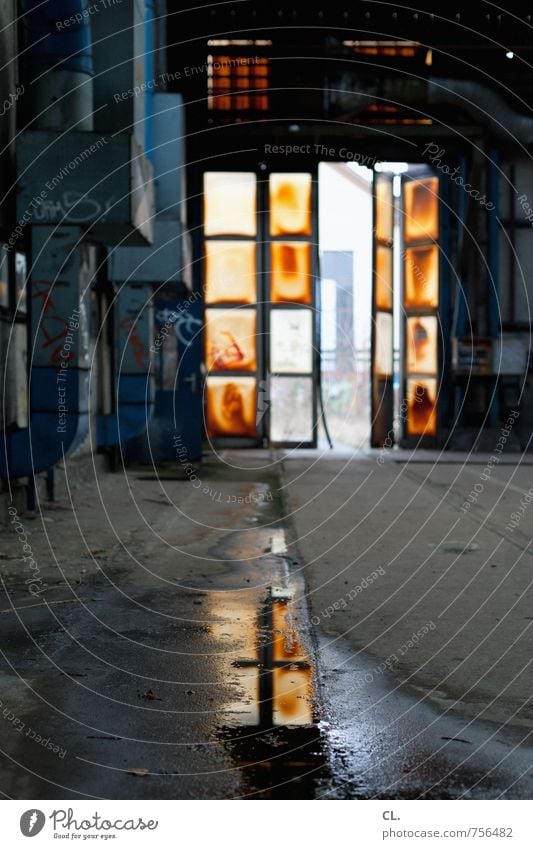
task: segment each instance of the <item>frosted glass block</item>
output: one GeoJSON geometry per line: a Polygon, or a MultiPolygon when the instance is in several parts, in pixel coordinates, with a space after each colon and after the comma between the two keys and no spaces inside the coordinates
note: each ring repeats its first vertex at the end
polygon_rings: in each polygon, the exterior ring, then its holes
{"type": "Polygon", "coordinates": [[[245,371],[255,371],[257,367],[256,356],[256,311],[252,309],[235,309],[231,310],[217,309],[207,309],[205,315],[205,360],[208,371],[224,371],[228,370],[245,371]]]}
{"type": "Polygon", "coordinates": [[[252,437],[256,436],[257,395],[255,378],[249,377],[225,377],[213,376],[207,378],[207,432],[210,437],[229,437],[233,436],[252,437]]]}
{"type": "Polygon", "coordinates": [[[437,308],[439,303],[439,250],[437,245],[428,246],[406,249],[404,253],[404,305],[407,309],[421,307],[437,308]]]}
{"type": "Polygon", "coordinates": [[[311,310],[303,309],[273,309],[270,313],[270,368],[272,373],[312,373],[313,345],[313,327],[311,310]]]}
{"type": "Polygon", "coordinates": [[[425,374],[436,375],[438,368],[438,324],[436,316],[411,316],[407,319],[406,328],[406,354],[407,360],[406,365],[408,374],[425,374]]]}
{"type": "Polygon", "coordinates": [[[270,383],[271,391],[270,424],[271,428],[270,433],[272,442],[310,442],[313,438],[313,416],[312,379],[304,377],[272,377],[270,383]]]}
{"type": "Polygon", "coordinates": [[[311,244],[303,242],[272,242],[271,247],[271,299],[272,303],[290,302],[308,304],[312,303],[311,249],[311,244]]]}
{"type": "Polygon", "coordinates": [[[256,236],[256,174],[244,172],[205,172],[204,177],[204,236],[229,235],[256,236]]]}
{"type": "Polygon", "coordinates": [[[389,243],[392,241],[393,233],[393,214],[394,206],[392,180],[385,180],[376,177],[375,198],[375,234],[377,239],[389,243]]]}
{"type": "Polygon", "coordinates": [[[435,436],[437,431],[437,413],[436,409],[437,389],[437,379],[420,379],[410,378],[407,382],[407,434],[414,436],[435,436]]]}
{"type": "Polygon", "coordinates": [[[274,174],[270,175],[269,187],[270,191],[270,232],[271,236],[296,235],[311,235],[311,210],[312,180],[310,174],[302,173],[291,173],[289,174],[274,174]]]}
{"type": "Polygon", "coordinates": [[[437,177],[431,177],[420,181],[414,180],[408,180],[403,183],[404,201],[404,238],[406,242],[418,240],[437,239],[439,234],[438,229],[439,225],[438,202],[439,182],[437,177]]]}
{"type": "Polygon", "coordinates": [[[393,302],[393,257],[392,248],[377,245],[375,256],[375,305],[376,309],[392,310],[393,302]]]}
{"type": "Polygon", "coordinates": [[[392,376],[393,372],[393,317],[391,313],[377,312],[375,318],[376,325],[375,334],[375,363],[374,368],[376,374],[385,377],[392,376]]]}
{"type": "Polygon", "coordinates": [[[254,242],[240,241],[217,241],[205,241],[205,299],[207,304],[242,303],[256,303],[256,246],[254,242]]]}

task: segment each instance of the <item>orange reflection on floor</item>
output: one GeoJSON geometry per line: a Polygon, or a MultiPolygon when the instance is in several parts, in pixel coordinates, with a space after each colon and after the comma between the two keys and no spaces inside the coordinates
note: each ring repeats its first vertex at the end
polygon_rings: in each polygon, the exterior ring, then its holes
{"type": "Polygon", "coordinates": [[[271,174],[269,186],[270,192],[270,234],[274,236],[293,235],[311,235],[311,200],[312,180],[310,174],[302,173],[290,173],[288,174],[271,174]]]}
{"type": "Polygon", "coordinates": [[[438,177],[432,177],[422,180],[409,180],[404,183],[404,237],[407,242],[412,241],[438,238],[438,177]]]}
{"type": "Polygon", "coordinates": [[[275,725],[310,725],[313,721],[312,698],[312,672],[310,668],[292,668],[288,666],[273,669],[273,721],[275,725]]]}
{"type": "Polygon", "coordinates": [[[282,602],[275,602],[272,606],[272,621],[273,633],[272,652],[274,661],[301,661],[306,660],[305,654],[302,647],[295,629],[291,621],[289,604],[282,602]]]}
{"type": "Polygon", "coordinates": [[[271,299],[272,303],[290,302],[310,304],[312,299],[311,256],[311,247],[310,243],[292,242],[271,242],[271,299]]]}
{"type": "Polygon", "coordinates": [[[215,309],[207,309],[206,313],[205,336],[205,357],[207,369],[211,371],[229,370],[244,371],[256,371],[256,311],[252,309],[235,309],[231,310],[215,309]]]}
{"type": "Polygon", "coordinates": [[[438,339],[438,325],[436,316],[412,316],[407,319],[406,334],[407,360],[407,371],[411,374],[428,374],[435,375],[437,371],[438,357],[437,343],[438,339]]]}
{"type": "Polygon", "coordinates": [[[312,671],[292,620],[290,604],[282,601],[272,603],[272,658],[274,663],[279,662],[288,664],[276,667],[273,671],[273,720],[275,725],[290,725],[311,724],[313,720],[312,709],[312,671]]]}
{"type": "Polygon", "coordinates": [[[206,286],[205,299],[208,304],[221,303],[256,303],[256,247],[255,242],[240,241],[209,240],[205,243],[205,276],[206,286]]]}
{"type": "Polygon", "coordinates": [[[223,235],[256,236],[256,174],[244,172],[205,172],[204,177],[204,236],[223,235]]]}
{"type": "Polygon", "coordinates": [[[239,436],[256,437],[256,380],[251,377],[207,377],[207,432],[210,437],[218,437],[239,436]]]}
{"type": "Polygon", "coordinates": [[[426,307],[437,308],[439,301],[439,251],[436,245],[426,246],[406,249],[404,255],[404,273],[405,285],[404,306],[408,308],[426,307]]]}
{"type": "Polygon", "coordinates": [[[393,259],[392,248],[377,245],[376,250],[375,261],[376,265],[375,270],[375,305],[376,309],[388,310],[393,308],[393,259]]]}
{"type": "Polygon", "coordinates": [[[407,434],[415,436],[435,436],[437,431],[436,399],[437,389],[437,379],[416,379],[407,380],[407,434]]]}

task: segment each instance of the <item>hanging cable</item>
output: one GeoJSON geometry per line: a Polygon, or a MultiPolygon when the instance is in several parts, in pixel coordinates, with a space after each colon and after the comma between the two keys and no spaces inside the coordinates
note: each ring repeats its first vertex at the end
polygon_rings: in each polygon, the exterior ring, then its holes
{"type": "Polygon", "coordinates": [[[317,374],[317,380],[318,398],[323,425],[327,441],[330,449],[333,449],[334,445],[329,430],[323,401],[322,382],[322,362],[321,339],[321,310],[322,306],[321,301],[321,267],[319,247],[318,242],[316,244],[316,262],[317,274],[316,301],[317,308],[315,313],[317,348],[317,359],[318,363],[317,374]]]}

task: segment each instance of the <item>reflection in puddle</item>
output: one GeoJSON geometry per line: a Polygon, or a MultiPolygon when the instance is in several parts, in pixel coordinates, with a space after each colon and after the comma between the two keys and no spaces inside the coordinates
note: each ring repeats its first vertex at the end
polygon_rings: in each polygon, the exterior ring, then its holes
{"type": "Polygon", "coordinates": [[[256,725],[265,727],[313,725],[312,689],[312,668],[302,646],[292,621],[288,594],[277,588],[271,591],[259,615],[255,650],[253,654],[239,658],[233,664],[239,673],[239,682],[243,688],[244,702],[231,706],[230,711],[237,724],[256,725]]]}
{"type": "Polygon", "coordinates": [[[247,638],[239,641],[239,649],[244,642],[248,651],[233,662],[241,695],[239,701],[227,706],[227,724],[219,734],[229,745],[250,789],[249,795],[271,798],[314,798],[319,780],[325,777],[324,756],[320,732],[314,720],[313,701],[313,669],[293,622],[289,593],[281,588],[272,588],[257,617],[257,628],[248,630],[247,638]]]}

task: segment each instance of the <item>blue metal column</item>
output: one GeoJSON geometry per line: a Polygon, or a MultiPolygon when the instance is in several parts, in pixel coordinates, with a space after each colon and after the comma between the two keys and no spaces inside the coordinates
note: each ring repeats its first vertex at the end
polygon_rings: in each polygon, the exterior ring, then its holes
{"type": "Polygon", "coordinates": [[[49,468],[62,459],[65,453],[80,444],[88,432],[88,388],[89,368],[87,311],[81,289],[82,281],[81,254],[77,246],[83,231],[77,227],[63,227],[33,226],[32,231],[32,260],[30,320],[30,344],[28,354],[30,365],[29,391],[30,395],[30,418],[28,428],[6,434],[6,453],[0,457],[0,476],[4,478],[31,475],[49,468]]]}

